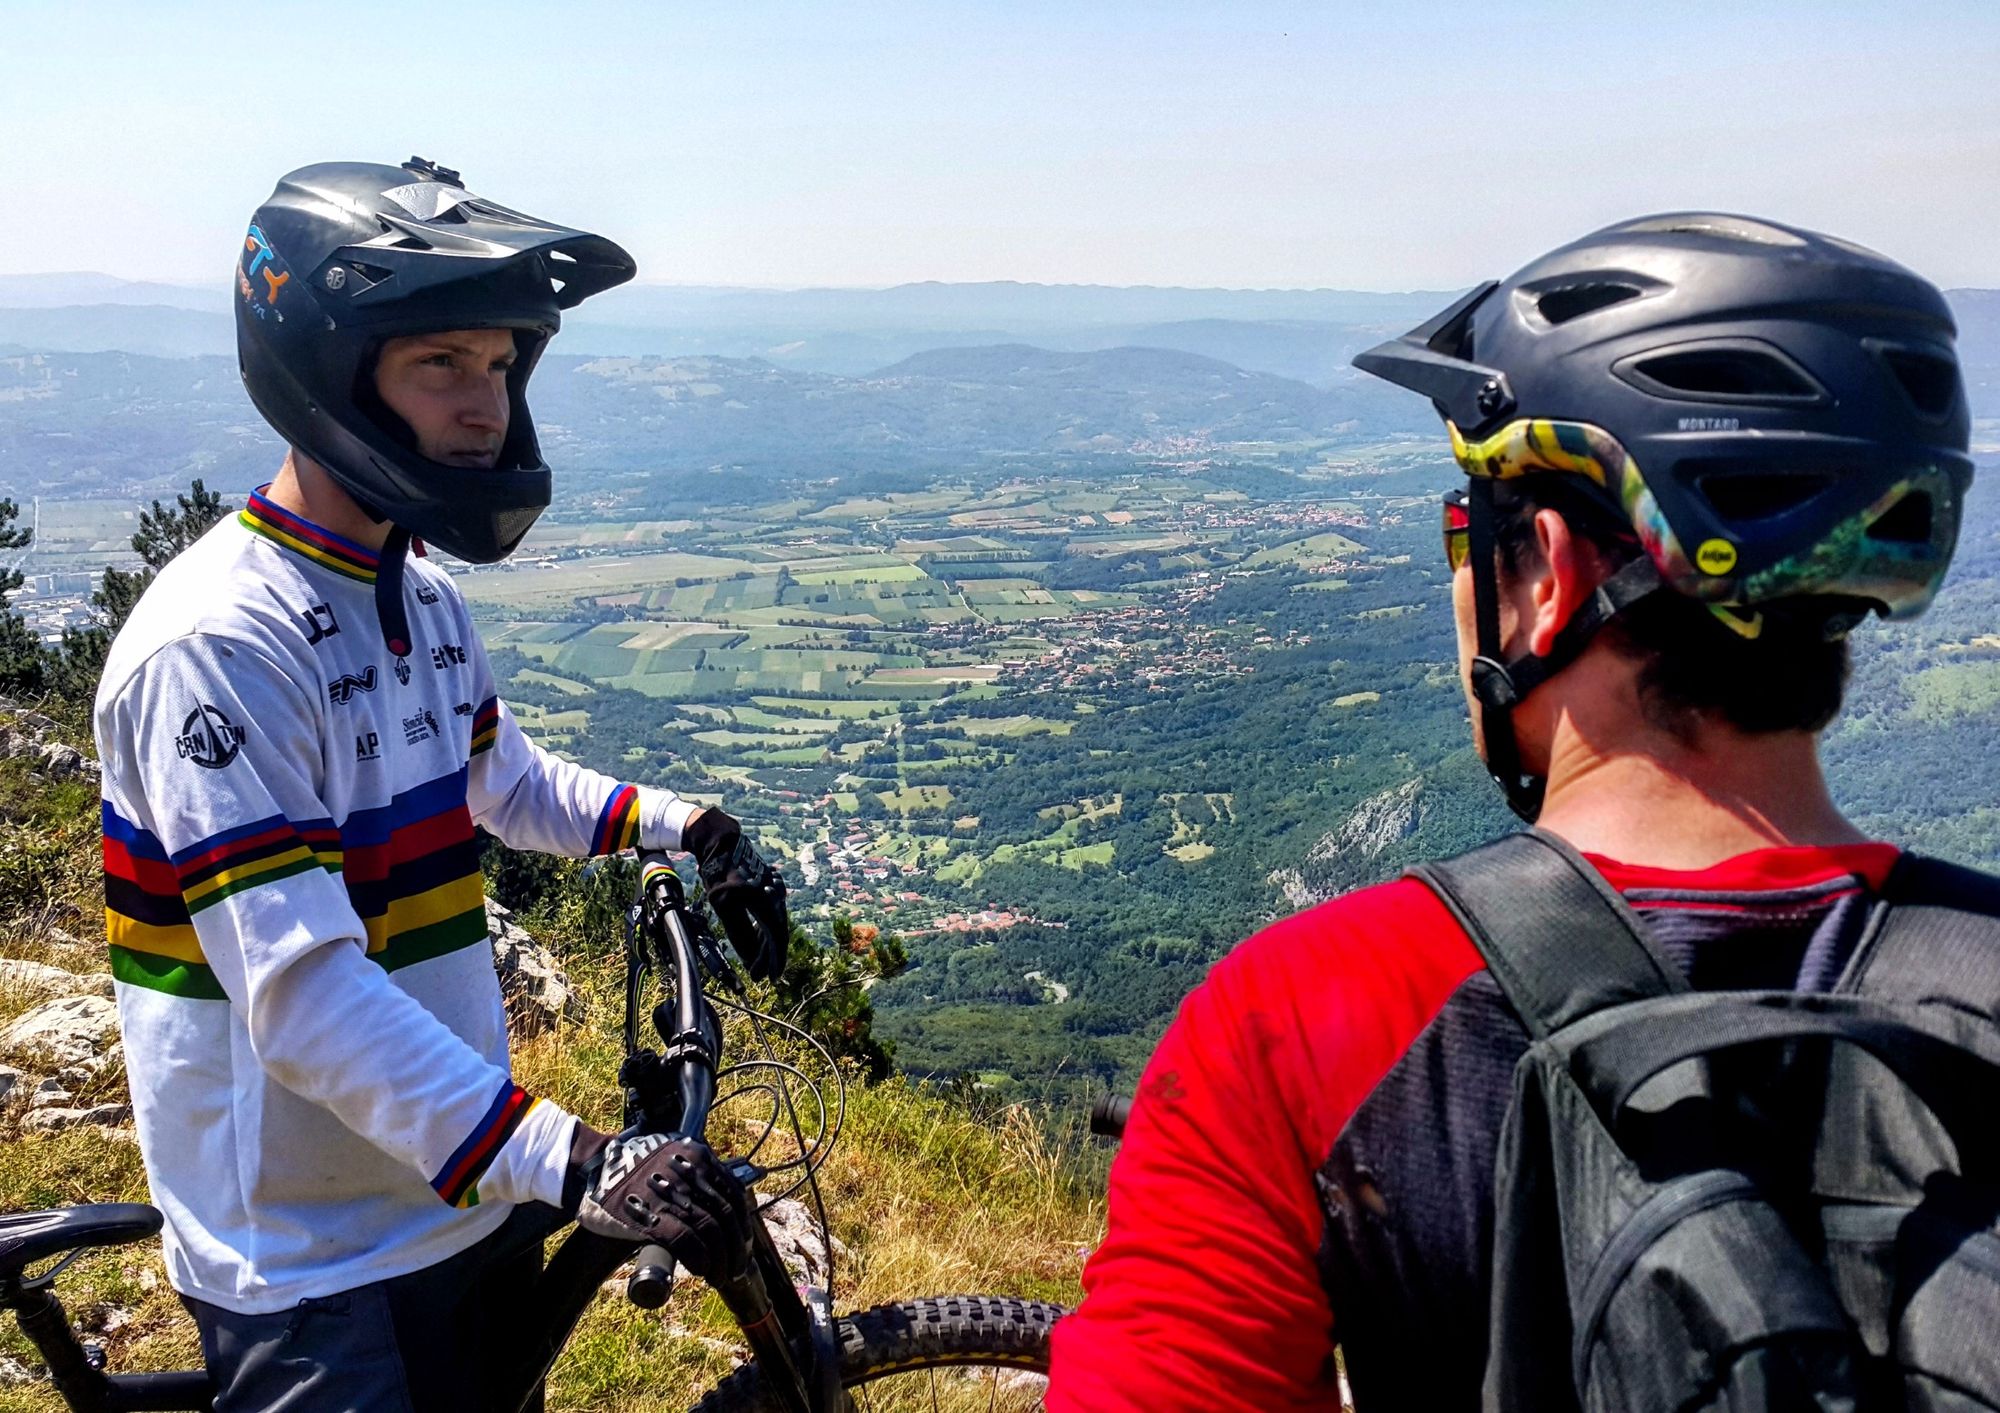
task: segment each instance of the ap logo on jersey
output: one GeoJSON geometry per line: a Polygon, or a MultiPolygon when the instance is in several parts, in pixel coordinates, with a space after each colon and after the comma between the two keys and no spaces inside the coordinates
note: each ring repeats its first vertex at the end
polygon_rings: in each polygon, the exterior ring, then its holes
{"type": "Polygon", "coordinates": [[[226,715],[213,705],[203,704],[186,716],[175,743],[178,756],[207,769],[221,769],[235,760],[246,737],[246,731],[232,723],[226,715]]]}

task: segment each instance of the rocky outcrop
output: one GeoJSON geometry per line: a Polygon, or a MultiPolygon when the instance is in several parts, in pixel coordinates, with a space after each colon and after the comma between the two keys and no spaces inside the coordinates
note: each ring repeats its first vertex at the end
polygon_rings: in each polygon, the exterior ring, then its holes
{"type": "MultiPolygon", "coordinates": [[[[762,1208],[762,1218],[778,1252],[796,1283],[825,1288],[830,1270],[826,1240],[815,1215],[805,1203],[795,1198],[784,1198],[762,1208]]],[[[851,1259],[850,1251],[837,1238],[832,1241],[832,1259],[845,1263],[851,1259]]]]}
{"type": "Polygon", "coordinates": [[[585,1008],[552,953],[512,920],[512,911],[489,899],[486,905],[495,963],[507,1009],[510,1031],[517,1039],[543,1034],[559,1024],[581,1022],[585,1008]]]}
{"type": "Polygon", "coordinates": [[[41,713],[19,708],[0,698],[0,758],[27,757],[33,759],[35,771],[53,780],[64,780],[79,777],[95,780],[102,774],[99,763],[58,739],[60,729],[56,723],[41,713]]]}
{"type": "Polygon", "coordinates": [[[0,1050],[40,1068],[59,1070],[76,1067],[89,1071],[111,1058],[118,1047],[118,1010],[115,1002],[103,996],[86,994],[69,996],[42,1002],[0,1030],[0,1050]]]}
{"type": "Polygon", "coordinates": [[[1422,825],[1424,784],[1420,776],[1365,799],[1338,827],[1322,836],[1310,849],[1299,866],[1272,870],[1265,879],[1283,898],[1283,911],[1298,911],[1317,905],[1370,876],[1375,871],[1366,867],[1390,849],[1414,836],[1422,825]]]}
{"type": "Polygon", "coordinates": [[[118,1136],[131,1137],[132,1110],[122,1101],[122,1084],[116,1083],[123,1056],[115,1001],[96,992],[109,977],[81,976],[33,963],[7,962],[12,984],[54,989],[66,984],[93,989],[47,999],[0,1028],[0,1052],[22,1062],[28,1070],[0,1064],[0,1108],[19,1134],[52,1133],[84,1125],[118,1136]]]}
{"type": "Polygon", "coordinates": [[[124,1104],[102,1104],[85,1108],[69,1107],[35,1108],[23,1117],[20,1126],[21,1133],[52,1132],[82,1126],[113,1130],[129,1128],[132,1118],[131,1108],[124,1104]]]}
{"type": "Polygon", "coordinates": [[[1266,882],[1276,888],[1284,902],[1286,911],[1296,912],[1309,908],[1324,900],[1321,894],[1306,883],[1300,870],[1293,868],[1279,868],[1271,871],[1266,877],[1266,882]]]}
{"type": "Polygon", "coordinates": [[[1322,838],[1307,855],[1307,864],[1325,863],[1338,858],[1354,856],[1372,860],[1393,845],[1414,835],[1420,823],[1420,798],[1423,788],[1422,778],[1413,778],[1403,784],[1370,797],[1361,803],[1341,826],[1322,838]]]}
{"type": "Polygon", "coordinates": [[[111,998],[114,994],[112,977],[107,973],[76,974],[54,966],[29,960],[0,958],[0,993],[34,1001],[77,995],[90,995],[111,998]]]}

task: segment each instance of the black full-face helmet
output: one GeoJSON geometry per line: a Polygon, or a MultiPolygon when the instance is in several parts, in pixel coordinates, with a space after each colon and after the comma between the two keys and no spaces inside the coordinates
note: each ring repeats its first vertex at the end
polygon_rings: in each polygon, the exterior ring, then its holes
{"type": "Polygon", "coordinates": [[[242,377],[256,407],[287,442],[320,465],[368,512],[469,562],[493,562],[510,554],[551,500],[551,472],[543,460],[525,394],[529,378],[564,309],[632,277],[637,266],[623,248],[601,237],[526,215],[466,191],[457,173],[415,158],[403,166],[327,162],[290,172],[252,218],[237,265],[237,332],[242,377]],[[518,353],[508,379],[510,424],[497,466],[475,472],[429,460],[373,393],[373,368],[382,344],[397,336],[462,329],[511,329],[518,353]]]}
{"type": "Polygon", "coordinates": [[[1356,366],[1434,399],[1467,483],[1479,644],[1472,676],[1492,768],[1518,812],[1533,818],[1541,783],[1521,773],[1508,713],[1525,694],[1574,659],[1609,619],[1652,592],[1679,592],[1709,605],[1729,629],[1752,640],[1777,621],[1789,632],[1842,633],[1870,611],[1901,619],[1928,607],[1951,561],[1970,478],[1969,417],[1950,310],[1935,286],[1874,252],[1832,237],[1747,216],[1695,213],[1653,216],[1613,225],[1539,258],[1506,280],[1481,285],[1420,328],[1356,357],[1356,366]],[[1626,525],[1644,550],[1581,611],[1550,656],[1501,659],[1493,549],[1494,483],[1522,476],[1552,476],[1626,525]]]}

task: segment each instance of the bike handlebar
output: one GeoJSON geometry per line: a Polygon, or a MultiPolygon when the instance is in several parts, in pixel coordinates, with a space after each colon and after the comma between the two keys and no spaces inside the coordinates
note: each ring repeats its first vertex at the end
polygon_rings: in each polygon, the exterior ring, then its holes
{"type": "MultiPolygon", "coordinates": [[[[671,1073],[678,1088],[679,1105],[674,1126],[683,1135],[705,1142],[707,1121],[716,1096],[716,1077],[722,1049],[721,1023],[701,988],[705,969],[733,991],[741,988],[698,914],[689,906],[679,877],[665,853],[647,851],[640,856],[641,874],[635,927],[641,948],[650,944],[657,964],[673,976],[671,1035],[664,1005],[654,1010],[655,1026],[665,1047],[658,1067],[671,1073]]],[[[794,1345],[814,1346],[816,1333],[762,1222],[752,1221],[751,1261],[741,1277],[710,1283],[743,1329],[754,1360],[769,1373],[772,1390],[785,1413],[808,1413],[807,1377],[794,1345]],[[773,1289],[788,1297],[784,1311],[773,1305],[773,1289]]],[[[641,1248],[626,1297],[643,1308],[659,1308],[672,1288],[673,1258],[657,1243],[641,1248]]],[[[631,1131],[637,1133],[651,1116],[643,1113],[631,1131]]]]}
{"type": "MultiPolygon", "coordinates": [[[[655,851],[641,854],[639,926],[643,928],[657,915],[662,931],[652,939],[674,976],[674,1035],[660,1037],[670,1046],[665,1061],[673,1067],[680,1092],[679,1131],[704,1142],[707,1118],[714,1100],[714,1075],[720,1040],[712,1013],[701,993],[697,946],[685,923],[685,893],[668,857],[655,851]]],[[[675,1264],[670,1252],[656,1242],[641,1248],[627,1286],[627,1298],[640,1309],[661,1309],[671,1293],[675,1264]]]]}
{"type": "Polygon", "coordinates": [[[1113,1093],[1100,1096],[1092,1105],[1089,1118],[1089,1130],[1094,1135],[1113,1138],[1121,1138],[1128,1122],[1133,1102],[1132,1097],[1113,1093]]]}

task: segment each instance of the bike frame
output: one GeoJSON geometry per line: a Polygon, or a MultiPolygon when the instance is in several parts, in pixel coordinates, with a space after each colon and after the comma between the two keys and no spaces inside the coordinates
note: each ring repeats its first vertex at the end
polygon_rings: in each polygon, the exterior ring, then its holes
{"type": "MultiPolygon", "coordinates": [[[[736,990],[735,976],[664,854],[642,854],[639,891],[628,918],[624,1083],[626,1087],[626,1135],[675,1132],[703,1140],[716,1089],[722,1046],[721,1025],[702,985],[709,976],[736,990]],[[640,1047],[640,982],[648,969],[673,978],[672,997],[653,1009],[652,1019],[666,1050],[657,1055],[640,1047]]],[[[750,1222],[749,1258],[743,1276],[713,1286],[739,1324],[772,1394],[787,1413],[843,1413],[849,1406],[840,1385],[830,1296],[796,1288],[762,1221],[750,1222]]],[[[207,1410],[212,1404],[213,1387],[205,1371],[113,1375],[104,1372],[102,1351],[81,1344],[51,1286],[73,1255],[39,1277],[0,1284],[0,1307],[10,1310],[43,1357],[59,1393],[74,1413],[140,1413],[207,1410]]],[[[510,1407],[526,1409],[601,1286],[636,1253],[633,1245],[577,1228],[558,1246],[535,1289],[528,1338],[507,1383],[510,1407]]],[[[663,1303],[672,1280],[673,1260],[662,1247],[640,1247],[627,1296],[652,1309],[663,1303]]],[[[763,1172],[747,1162],[735,1167],[746,1186],[763,1172]]]]}

